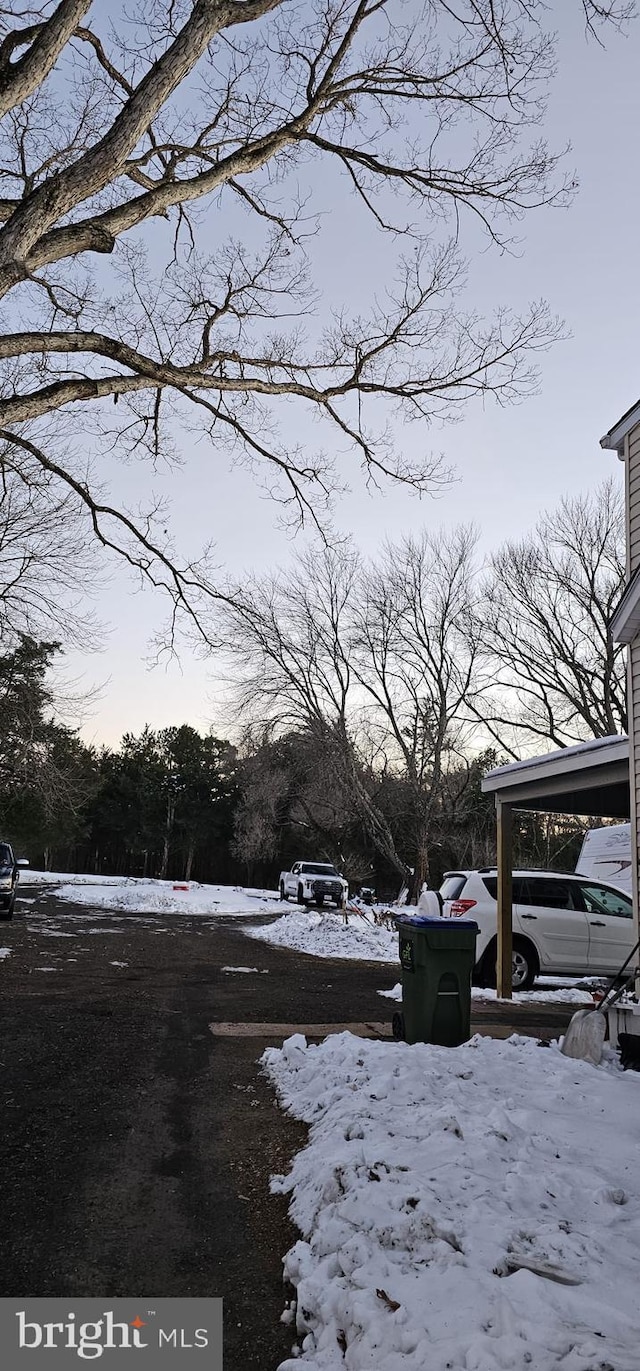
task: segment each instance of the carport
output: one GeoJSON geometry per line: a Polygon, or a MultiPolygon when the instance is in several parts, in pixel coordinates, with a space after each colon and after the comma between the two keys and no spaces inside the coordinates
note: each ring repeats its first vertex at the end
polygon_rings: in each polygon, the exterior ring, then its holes
{"type": "Polygon", "coordinates": [[[629,741],[627,736],[616,735],[583,743],[544,755],[494,768],[482,781],[482,790],[495,796],[497,823],[497,857],[498,951],[497,988],[500,998],[512,998],[512,842],[514,809],[613,818],[626,821],[630,818],[629,741]]]}

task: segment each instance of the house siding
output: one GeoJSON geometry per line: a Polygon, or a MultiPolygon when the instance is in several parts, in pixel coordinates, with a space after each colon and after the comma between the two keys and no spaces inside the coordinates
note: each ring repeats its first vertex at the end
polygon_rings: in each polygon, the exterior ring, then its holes
{"type": "Polygon", "coordinates": [[[627,470],[628,532],[628,559],[629,573],[632,574],[640,564],[640,425],[629,434],[627,450],[628,454],[626,466],[627,470]]]}
{"type": "MultiPolygon", "coordinates": [[[[628,693],[630,748],[629,754],[630,768],[630,798],[632,838],[632,868],[634,919],[638,938],[640,885],[639,872],[640,837],[640,636],[630,644],[628,652],[628,693]]],[[[640,424],[625,439],[627,558],[628,573],[631,577],[640,565],[640,424]]]]}

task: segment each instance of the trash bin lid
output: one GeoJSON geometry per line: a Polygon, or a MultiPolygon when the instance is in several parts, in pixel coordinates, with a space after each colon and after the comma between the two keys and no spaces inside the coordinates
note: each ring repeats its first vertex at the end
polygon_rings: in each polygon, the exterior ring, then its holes
{"type": "Polygon", "coordinates": [[[394,917],[396,923],[401,923],[410,924],[418,926],[433,923],[439,923],[441,920],[429,915],[419,915],[397,914],[394,917]]]}
{"type": "Polygon", "coordinates": [[[413,926],[419,926],[444,923],[447,923],[451,920],[444,920],[434,915],[422,914],[411,915],[407,914],[399,914],[394,916],[397,923],[409,924],[413,926]]]}
{"type": "Polygon", "coordinates": [[[395,923],[409,925],[416,927],[429,926],[448,927],[458,929],[474,929],[478,932],[478,924],[473,920],[458,918],[438,918],[425,915],[410,915],[400,914],[395,916],[395,923]]]}

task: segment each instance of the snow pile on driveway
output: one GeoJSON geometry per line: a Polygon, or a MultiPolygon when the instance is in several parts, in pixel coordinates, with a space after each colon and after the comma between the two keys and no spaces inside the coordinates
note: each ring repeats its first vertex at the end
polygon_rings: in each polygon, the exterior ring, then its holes
{"type": "Polygon", "coordinates": [[[185,913],[194,915],[252,916],[269,913],[279,913],[285,906],[279,900],[276,892],[259,889],[203,884],[191,881],[186,889],[175,888],[187,883],[145,878],[105,877],[97,875],[80,876],[62,873],[29,872],[27,884],[44,883],[58,887],[52,892],[60,899],[115,911],[147,914],[164,913],[185,913]]]}
{"type": "Polygon", "coordinates": [[[640,1077],[611,1065],[595,1068],[518,1036],[504,1042],[478,1037],[458,1049],[365,1041],[345,1033],[310,1047],[300,1034],[265,1052],[261,1061],[288,1112],[311,1125],[309,1145],[295,1157],[290,1176],[273,1178],[273,1192],[292,1195],[290,1213],[303,1235],[285,1258],[285,1276],[296,1287],[297,1305],[283,1319],[294,1318],[299,1342],[279,1371],[307,1365],[318,1371],[515,1371],[637,1371],[640,1318],[637,1293],[640,1240],[640,1077]]]}
{"type": "Polygon", "coordinates": [[[306,910],[290,914],[268,925],[244,930],[247,935],[283,947],[320,957],[392,962],[398,962],[398,933],[375,925],[365,915],[350,914],[346,924],[342,914],[306,910]]]}

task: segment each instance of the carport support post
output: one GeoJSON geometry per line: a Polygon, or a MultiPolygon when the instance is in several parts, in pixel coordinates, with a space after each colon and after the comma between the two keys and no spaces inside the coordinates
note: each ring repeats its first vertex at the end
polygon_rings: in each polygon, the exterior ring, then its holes
{"type": "Polygon", "coordinates": [[[512,999],[512,857],[513,845],[512,841],[513,825],[512,806],[504,803],[496,795],[497,832],[497,993],[500,998],[512,999]]]}

